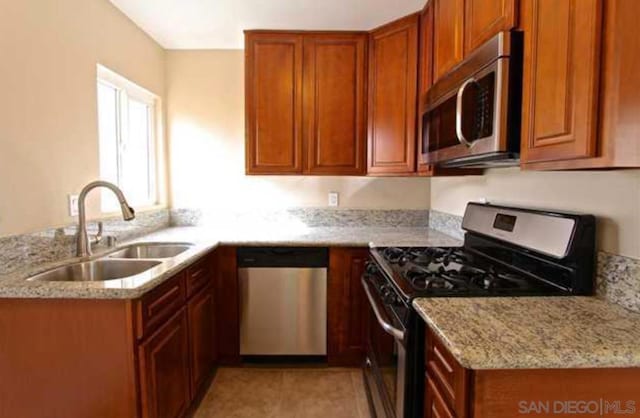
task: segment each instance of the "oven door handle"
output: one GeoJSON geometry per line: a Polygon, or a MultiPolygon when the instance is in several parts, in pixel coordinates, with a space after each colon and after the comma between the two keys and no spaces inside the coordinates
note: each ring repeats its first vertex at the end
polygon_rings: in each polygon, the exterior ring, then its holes
{"type": "Polygon", "coordinates": [[[362,277],[361,281],[366,294],[373,311],[380,325],[384,331],[400,341],[404,341],[405,333],[402,331],[392,326],[385,312],[383,311],[374,297],[369,286],[364,277],[362,277]]]}
{"type": "Polygon", "coordinates": [[[456,135],[458,140],[461,144],[465,145],[469,148],[473,146],[473,142],[466,139],[463,132],[462,123],[462,104],[464,94],[468,86],[472,84],[477,83],[476,79],[472,77],[464,82],[460,87],[457,94],[456,107],[456,135]]]}

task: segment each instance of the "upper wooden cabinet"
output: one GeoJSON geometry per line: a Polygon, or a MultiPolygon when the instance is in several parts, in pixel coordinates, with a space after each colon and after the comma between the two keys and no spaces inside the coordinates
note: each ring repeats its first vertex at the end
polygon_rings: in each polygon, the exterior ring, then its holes
{"type": "Polygon", "coordinates": [[[522,10],[525,35],[522,135],[521,160],[525,163],[578,159],[595,157],[597,149],[598,106],[600,79],[600,56],[603,4],[602,0],[524,0],[522,10]]]}
{"type": "Polygon", "coordinates": [[[366,171],[365,159],[366,133],[366,65],[367,35],[363,33],[320,33],[247,31],[246,36],[246,167],[247,174],[297,174],[364,175],[366,171]]]}
{"type": "Polygon", "coordinates": [[[306,150],[306,159],[305,172],[310,174],[355,175],[364,175],[366,171],[366,80],[367,34],[341,35],[324,34],[306,36],[304,40],[304,95],[303,128],[306,150]]]}
{"type": "Polygon", "coordinates": [[[368,173],[375,175],[398,175],[414,173],[416,168],[416,127],[419,14],[414,14],[386,25],[373,31],[370,36],[369,66],[368,173]]]}
{"type": "Polygon", "coordinates": [[[464,45],[463,41],[464,31],[464,11],[465,0],[433,0],[434,4],[434,30],[433,64],[434,80],[438,79],[459,63],[461,62],[464,56],[464,45]]]}
{"type": "Polygon", "coordinates": [[[502,31],[508,31],[516,27],[516,13],[517,9],[515,0],[465,0],[464,35],[465,54],[470,52],[497,34],[502,31]]]}
{"type": "Polygon", "coordinates": [[[511,30],[517,26],[517,0],[431,0],[428,4],[433,4],[434,22],[433,66],[434,80],[438,80],[463,60],[465,56],[500,32],[511,30]]]}
{"type": "Polygon", "coordinates": [[[303,37],[297,34],[283,34],[269,33],[259,34],[247,33],[245,39],[246,139],[246,170],[248,174],[291,174],[302,173],[302,103],[303,37]]]}

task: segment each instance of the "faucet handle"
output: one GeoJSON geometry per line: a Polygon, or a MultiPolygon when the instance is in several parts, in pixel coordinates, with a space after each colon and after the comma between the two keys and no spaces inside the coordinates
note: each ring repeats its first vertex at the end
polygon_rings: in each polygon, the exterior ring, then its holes
{"type": "Polygon", "coordinates": [[[94,245],[97,245],[102,241],[103,235],[104,226],[102,221],[101,221],[97,223],[98,227],[98,231],[96,235],[95,236],[94,241],[90,244],[94,245]]]}

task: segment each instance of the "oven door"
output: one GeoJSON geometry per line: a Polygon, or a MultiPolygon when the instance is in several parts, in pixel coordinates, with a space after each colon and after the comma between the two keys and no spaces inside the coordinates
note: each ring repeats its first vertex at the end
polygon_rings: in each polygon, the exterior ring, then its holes
{"type": "Polygon", "coordinates": [[[389,306],[384,304],[380,297],[370,284],[366,275],[361,280],[370,305],[370,320],[368,326],[367,357],[365,365],[365,380],[373,409],[377,418],[401,418],[405,416],[406,349],[405,344],[405,335],[406,331],[400,322],[390,310],[389,306]]]}

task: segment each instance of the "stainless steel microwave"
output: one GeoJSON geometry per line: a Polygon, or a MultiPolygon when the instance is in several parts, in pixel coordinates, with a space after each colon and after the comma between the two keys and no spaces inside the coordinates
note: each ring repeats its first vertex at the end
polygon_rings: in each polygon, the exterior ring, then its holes
{"type": "Polygon", "coordinates": [[[422,159],[425,163],[447,167],[465,167],[476,168],[515,165],[519,163],[522,98],[522,32],[502,32],[484,44],[466,58],[463,62],[433,85],[424,98],[422,120],[422,159]]]}

